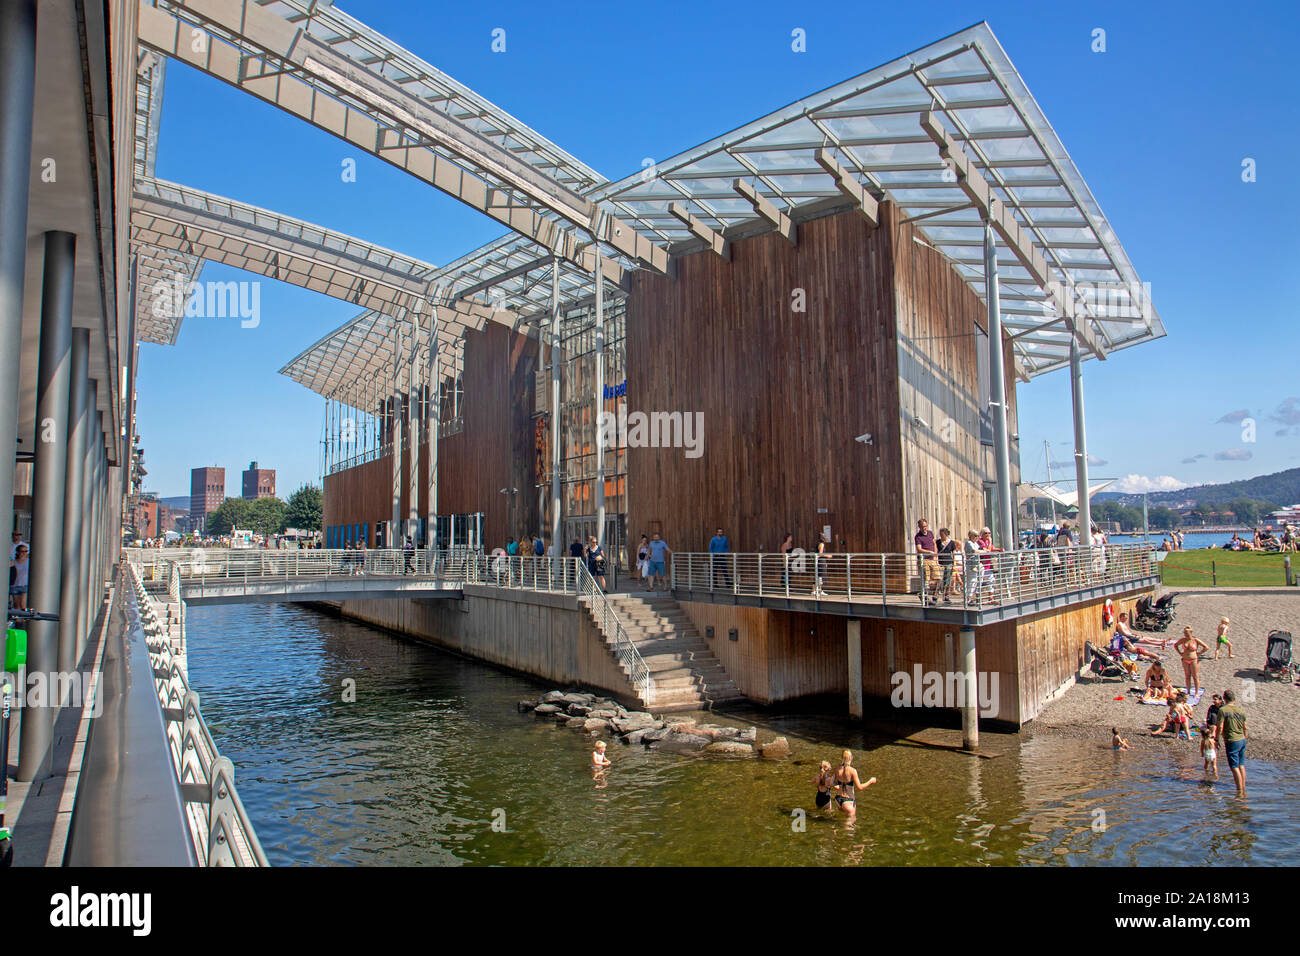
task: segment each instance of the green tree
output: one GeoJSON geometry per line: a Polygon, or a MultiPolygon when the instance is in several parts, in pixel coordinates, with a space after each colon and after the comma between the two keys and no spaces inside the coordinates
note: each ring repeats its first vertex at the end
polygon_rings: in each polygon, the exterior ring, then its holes
{"type": "Polygon", "coordinates": [[[285,520],[286,510],[286,503],[275,497],[265,497],[252,500],[249,512],[249,527],[254,531],[265,536],[277,535],[284,531],[286,526],[285,520]]]}
{"type": "Polygon", "coordinates": [[[228,497],[213,511],[207,515],[205,525],[205,534],[219,536],[229,534],[233,528],[250,528],[251,502],[241,498],[232,498],[228,497]]]}
{"type": "Polygon", "coordinates": [[[1171,530],[1178,527],[1182,521],[1181,517],[1175,510],[1163,505],[1149,509],[1148,519],[1150,527],[1157,530],[1171,530]]]}
{"type": "Polygon", "coordinates": [[[310,485],[303,485],[289,497],[284,514],[286,526],[306,531],[320,531],[323,507],[322,489],[310,485]]]}

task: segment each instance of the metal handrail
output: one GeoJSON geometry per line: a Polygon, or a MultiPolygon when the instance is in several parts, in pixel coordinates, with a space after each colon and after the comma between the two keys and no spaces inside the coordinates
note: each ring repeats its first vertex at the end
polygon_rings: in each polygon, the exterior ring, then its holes
{"type": "Polygon", "coordinates": [[[749,597],[932,606],[942,604],[971,609],[991,609],[1103,587],[1150,579],[1159,573],[1151,547],[1138,544],[1059,547],[932,556],[915,553],[801,553],[795,554],[673,552],[670,579],[672,589],[749,597]]]}
{"type": "Polygon", "coordinates": [[[579,595],[589,601],[588,606],[602,634],[613,640],[615,655],[626,670],[634,686],[639,687],[643,705],[649,707],[653,705],[654,683],[648,666],[628,636],[624,626],[584,561],[576,558],[568,558],[576,564],[579,595]]]}
{"type": "MultiPolygon", "coordinates": [[[[236,788],[233,764],[220,754],[200,710],[200,695],[189,687],[184,656],[173,647],[169,626],[164,628],[155,601],[144,586],[140,567],[127,561],[140,613],[172,760],[178,778],[197,858],[202,866],[266,866],[270,865],[236,788]]],[[[179,581],[178,569],[174,565],[167,570],[169,596],[179,581]]]]}

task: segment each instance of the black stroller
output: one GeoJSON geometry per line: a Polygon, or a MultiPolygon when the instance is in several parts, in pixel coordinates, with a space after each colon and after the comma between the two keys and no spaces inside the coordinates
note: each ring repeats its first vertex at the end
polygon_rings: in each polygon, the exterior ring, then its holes
{"type": "Polygon", "coordinates": [[[1274,630],[1269,632],[1267,639],[1267,656],[1264,670],[1266,678],[1290,679],[1293,673],[1300,669],[1292,660],[1292,635],[1288,632],[1274,630]]]}
{"type": "Polygon", "coordinates": [[[1085,650],[1090,659],[1090,670],[1100,678],[1126,679],[1131,676],[1128,671],[1108,654],[1089,641],[1085,643],[1085,650]]]}
{"type": "Polygon", "coordinates": [[[1140,598],[1135,606],[1136,613],[1133,624],[1136,629],[1151,632],[1163,632],[1173,620],[1174,595],[1169,593],[1153,604],[1149,597],[1140,598]]]}

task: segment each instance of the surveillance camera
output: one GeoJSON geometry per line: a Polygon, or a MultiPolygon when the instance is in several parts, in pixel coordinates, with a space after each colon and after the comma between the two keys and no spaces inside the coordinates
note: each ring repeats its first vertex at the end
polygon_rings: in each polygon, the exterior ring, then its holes
{"type": "Polygon", "coordinates": [[[914,425],[927,429],[931,426],[925,419],[918,415],[919,416],[914,416],[913,421],[914,425]]]}
{"type": "Polygon", "coordinates": [[[870,433],[866,433],[858,436],[853,440],[865,444],[873,444],[873,435],[870,433]]]}

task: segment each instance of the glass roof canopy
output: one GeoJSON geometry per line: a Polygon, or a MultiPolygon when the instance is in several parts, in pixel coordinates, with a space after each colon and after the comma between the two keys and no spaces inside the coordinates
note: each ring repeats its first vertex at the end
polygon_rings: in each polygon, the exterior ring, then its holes
{"type": "MultiPolygon", "coordinates": [[[[1092,331],[1108,352],[1165,335],[1164,328],[1118,239],[1072,161],[987,24],[983,22],[655,165],[652,177],[643,173],[592,187],[585,195],[677,253],[702,245],[668,209],[678,202],[709,227],[732,236],[760,223],[751,204],[733,189],[734,180],[743,178],[794,220],[842,197],[833,179],[814,159],[824,147],[874,195],[895,202],[927,240],[947,258],[983,300],[983,223],[920,122],[921,114],[932,110],[989,184],[992,195],[1008,207],[1046,260],[1054,279],[1077,293],[1092,331]]],[[[999,275],[1004,321],[1023,371],[1031,377],[1066,364],[1071,336],[1046,295],[1007,246],[999,240],[999,275]]],[[[460,293],[486,294],[491,277],[503,277],[491,288],[507,306],[529,314],[549,309],[550,283],[511,273],[539,257],[538,247],[524,238],[507,236],[439,270],[434,279],[460,293]]],[[[561,263],[565,297],[591,285],[590,277],[561,263]]]]}
{"type": "MultiPolygon", "coordinates": [[[[668,209],[679,202],[699,221],[733,239],[769,228],[732,184],[741,178],[796,222],[849,203],[814,157],[824,148],[874,196],[893,201],[927,241],[946,256],[978,296],[983,297],[982,221],[921,125],[921,114],[931,110],[1046,260],[1052,277],[1077,292],[1092,336],[1109,352],[1164,335],[1163,327],[1119,242],[1072,161],[988,26],[982,22],[619,181],[610,182],[480,96],[334,7],[311,0],[254,0],[333,49],[412,92],[677,255],[704,247],[668,209]]],[[[433,299],[457,298],[511,311],[525,323],[550,313],[552,252],[522,234],[511,233],[426,275],[433,299]]],[[[999,272],[1004,321],[1022,371],[1032,377],[1066,363],[1071,335],[1044,292],[999,238],[999,272]]],[[[372,363],[354,325],[382,325],[377,314],[364,313],[336,333],[352,344],[306,371],[313,351],[330,349],[328,336],[287,365],[283,371],[321,394],[331,394],[369,368],[379,372],[388,362],[372,363]]],[[[567,309],[593,294],[592,274],[560,257],[561,299],[567,309]]],[[[136,105],[146,124],[158,99],[142,66],[136,105]]],[[[639,265],[605,244],[606,260],[627,271],[639,265]]],[[[534,209],[590,242],[590,237],[539,206],[534,209]]],[[[159,250],[163,269],[176,266],[177,250],[159,250]]],[[[148,173],[156,136],[144,147],[148,173]]]]}

